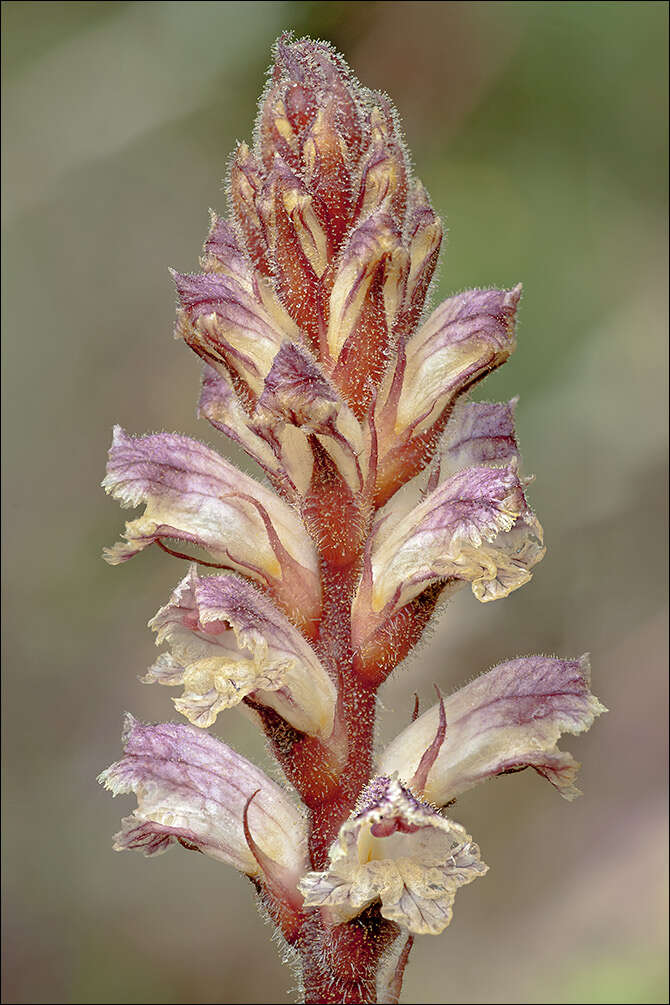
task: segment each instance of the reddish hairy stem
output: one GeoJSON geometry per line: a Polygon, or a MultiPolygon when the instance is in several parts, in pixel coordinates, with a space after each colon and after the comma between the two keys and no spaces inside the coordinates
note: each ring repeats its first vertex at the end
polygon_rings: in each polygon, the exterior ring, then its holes
{"type": "MultiPolygon", "coordinates": [[[[338,678],[338,703],[336,718],[346,744],[346,757],[340,773],[338,789],[309,808],[309,851],[313,868],[322,869],[327,866],[328,852],[342,825],[354,809],[358,798],[371,776],[376,704],[377,682],[360,676],[356,671],[351,636],[351,605],[361,570],[364,534],[353,560],[343,568],[325,560],[322,567],[324,605],[317,647],[323,660],[332,667],[338,678]]],[[[328,927],[320,911],[311,912],[307,917],[297,944],[302,959],[306,1003],[372,1003],[377,1001],[377,976],[382,958],[399,933],[397,926],[381,917],[378,905],[374,905],[359,917],[344,925],[328,927]]],[[[321,527],[322,534],[329,532],[326,527],[321,527]]]]}
{"type": "Polygon", "coordinates": [[[326,929],[312,916],[305,925],[298,945],[303,961],[304,1001],[310,1005],[325,1003],[331,1005],[378,1002],[377,980],[381,958],[398,938],[399,930],[395,924],[381,917],[378,905],[373,905],[348,924],[326,929]]]}
{"type": "MultiPolygon", "coordinates": [[[[327,869],[328,852],[345,820],[349,817],[372,774],[376,693],[383,680],[417,640],[431,614],[439,591],[398,620],[397,633],[392,631],[369,647],[363,659],[361,653],[353,653],[351,607],[361,574],[365,542],[370,531],[373,514],[362,496],[354,496],[320,445],[313,437],[314,468],[313,483],[303,506],[303,518],[320,554],[323,607],[314,646],[337,684],[338,696],[333,734],[327,744],[291,729],[274,711],[244,699],[258,713],[276,757],[308,809],[308,847],[312,869],[327,869]]],[[[349,923],[330,927],[321,910],[309,909],[299,916],[293,943],[301,958],[306,1003],[372,1003],[378,1001],[378,977],[384,956],[400,935],[397,925],[381,917],[379,904],[375,904],[349,923]]],[[[397,1001],[411,943],[407,942],[386,977],[383,1001],[397,1001]]]]}

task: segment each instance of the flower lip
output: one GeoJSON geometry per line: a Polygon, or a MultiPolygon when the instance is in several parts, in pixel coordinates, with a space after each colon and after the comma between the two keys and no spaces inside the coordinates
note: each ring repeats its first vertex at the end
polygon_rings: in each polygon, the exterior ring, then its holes
{"type": "Polygon", "coordinates": [[[342,826],[338,837],[329,852],[329,864],[327,870],[307,874],[299,884],[306,906],[323,907],[329,924],[340,924],[353,918],[376,900],[380,900],[382,916],[417,934],[438,934],[450,923],[456,890],[488,871],[479,856],[479,850],[461,826],[445,818],[431,805],[420,800],[394,776],[377,776],[362,794],[358,810],[342,826]]]}

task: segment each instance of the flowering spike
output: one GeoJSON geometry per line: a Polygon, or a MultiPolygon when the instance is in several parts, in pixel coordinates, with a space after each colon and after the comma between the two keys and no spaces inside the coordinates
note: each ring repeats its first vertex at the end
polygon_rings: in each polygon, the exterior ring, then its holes
{"type": "Polygon", "coordinates": [[[175,842],[233,865],[251,878],[261,903],[299,960],[307,1002],[396,1003],[415,934],[440,934],[450,923],[456,891],[486,872],[476,843],[438,809],[483,778],[532,767],[572,799],[577,763],[556,746],[562,732],[583,732],[603,709],[589,691],[586,660],[529,657],[502,664],[444,700],[420,715],[417,696],[411,723],[374,759],[378,688],[419,642],[440,600],[468,584],[481,602],[502,598],[526,583],[544,553],[542,530],[526,498],[514,423],[515,400],[501,404],[468,401],[467,391],[512,355],[521,289],[475,289],[452,296],[423,318],[443,239],[443,226],[411,164],[396,112],[387,96],[363,88],[329,44],[285,34],[278,39],[252,142],[239,144],[230,163],[227,216],[212,215],[197,274],[173,272],[179,300],[175,332],[205,363],[198,415],[244,450],[270,484],[254,479],[199,441],[165,433],[135,438],[116,428],[104,487],[124,505],[146,507],[105,557],[118,565],[154,543],[165,553],[218,570],[204,577],[194,565],[150,623],[164,650],[142,680],[182,689],[173,704],[193,725],[128,723],[123,758],[100,777],[114,793],[136,792],[138,806],[116,839],[116,847],[158,853],[175,842]],[[235,705],[261,730],[302,807],[256,767],[202,730],[235,705]],[[428,470],[412,499],[410,480],[428,470]]]}

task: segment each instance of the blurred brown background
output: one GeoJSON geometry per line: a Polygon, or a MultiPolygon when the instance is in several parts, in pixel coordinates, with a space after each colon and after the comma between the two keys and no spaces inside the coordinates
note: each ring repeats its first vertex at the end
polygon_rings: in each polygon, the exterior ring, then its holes
{"type": "MultiPolygon", "coordinates": [[[[406,982],[406,1002],[666,1002],[666,502],[665,498],[667,5],[663,3],[4,3],[4,278],[5,754],[4,998],[9,1003],[283,1002],[294,978],[281,965],[245,881],[221,865],[177,849],[154,861],[111,852],[111,837],[133,800],[112,800],[96,784],[95,775],[118,755],[121,710],[152,720],[175,717],[167,689],[144,688],[135,681],[155,656],[147,623],[184,570],[153,549],[123,568],[109,569],[99,557],[127,516],[98,489],[114,421],[133,431],[178,430],[215,442],[214,432],[193,418],[201,368],[185,347],[172,341],[174,294],[166,268],[196,269],[209,206],[224,210],[222,179],[235,138],[249,137],[272,41],[284,27],[330,39],[342,50],[364,83],[390,92],[402,115],[417,169],[450,229],[439,295],[469,286],[525,283],[517,353],[480,391],[487,400],[521,394],[517,417],[526,470],[537,475],[530,497],[546,529],[549,552],[530,585],[503,602],[482,606],[465,590],[449,605],[432,637],[383,692],[382,737],[406,723],[414,689],[430,702],[433,680],[448,690],[499,661],[522,653],[593,654],[594,690],[611,710],[586,737],[563,741],[583,762],[583,798],[570,806],[531,773],[500,779],[462,797],[452,813],[478,840],[491,873],[458,895],[453,924],[441,939],[419,938],[406,982]]],[[[232,712],[214,730],[248,755],[264,761],[263,745],[232,712]]]]}

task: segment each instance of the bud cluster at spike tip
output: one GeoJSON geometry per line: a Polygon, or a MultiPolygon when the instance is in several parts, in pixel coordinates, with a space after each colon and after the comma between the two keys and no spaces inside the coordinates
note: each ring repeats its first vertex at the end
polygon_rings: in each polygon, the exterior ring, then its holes
{"type": "Polygon", "coordinates": [[[406,337],[420,318],[440,250],[442,227],[419,180],[412,179],[408,157],[395,110],[386,95],[361,88],[342,59],[327,46],[307,39],[292,42],[281,38],[276,46],[275,62],[262,102],[253,147],[241,142],[232,160],[229,179],[230,221],[214,216],[202,263],[206,273],[200,277],[176,276],[183,312],[178,332],[205,358],[224,363],[253,399],[269,363],[260,345],[253,361],[240,359],[240,343],[231,346],[226,336],[233,313],[260,330],[268,353],[272,352],[267,324],[274,325],[276,339],[296,337],[313,355],[360,419],[366,414],[400,336],[406,337]]]}
{"type": "Polygon", "coordinates": [[[395,110],[386,95],[361,87],[342,58],[328,44],[284,35],[278,40],[252,143],[239,143],[230,164],[227,219],[213,213],[198,273],[173,273],[179,299],[175,332],[205,362],[198,415],[249,455],[261,476],[246,474],[204,443],[172,433],[133,437],[116,427],[103,487],[126,507],[146,507],[104,557],[117,566],[154,545],[193,564],[149,624],[165,648],[141,680],[182,689],[173,706],[190,723],[145,725],[127,718],[123,757],[99,777],[114,794],[135,793],[138,808],[125,819],[113,847],[153,855],[176,843],[229,864],[251,878],[267,912],[301,962],[307,1001],[396,1001],[414,935],[441,933],[450,923],[457,890],[488,871],[472,838],[443,812],[456,796],[486,778],[531,767],[571,800],[579,764],[556,744],[563,733],[585,732],[604,708],[590,692],[589,661],[531,655],[496,666],[419,716],[380,751],[373,751],[378,688],[419,640],[440,598],[468,585],[480,603],[501,599],[527,583],[545,552],[541,527],[529,505],[514,424],[515,400],[501,404],[468,401],[467,392],[513,353],[520,288],[466,290],[426,313],[427,296],[439,257],[443,228],[421,183],[414,177],[395,110]],[[221,730],[236,707],[262,730],[291,787],[281,785],[205,730],[216,723],[221,730]],[[423,472],[413,505],[395,492],[423,472]]]}

